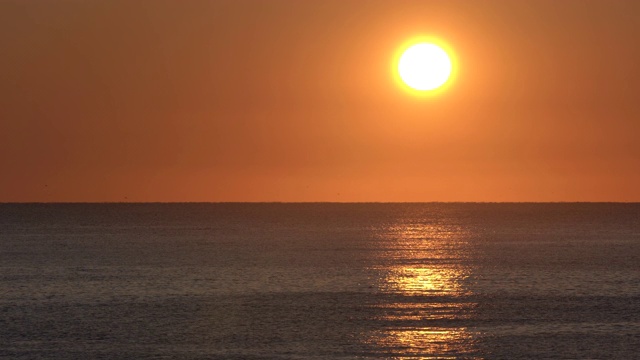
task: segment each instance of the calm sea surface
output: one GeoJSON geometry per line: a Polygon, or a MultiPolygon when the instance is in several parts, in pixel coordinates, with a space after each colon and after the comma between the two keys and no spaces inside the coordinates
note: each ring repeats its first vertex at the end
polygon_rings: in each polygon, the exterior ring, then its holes
{"type": "Polygon", "coordinates": [[[14,359],[434,359],[570,359],[640,359],[640,204],[0,204],[0,357],[14,359]]]}

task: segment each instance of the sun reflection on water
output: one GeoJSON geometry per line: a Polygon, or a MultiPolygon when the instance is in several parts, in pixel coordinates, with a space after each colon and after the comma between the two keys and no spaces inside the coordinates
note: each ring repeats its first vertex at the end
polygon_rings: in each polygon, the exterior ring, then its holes
{"type": "Polygon", "coordinates": [[[377,345],[390,352],[402,355],[391,356],[391,358],[400,360],[405,359],[455,359],[462,355],[469,355],[471,351],[469,345],[461,346],[461,344],[469,344],[473,342],[472,334],[465,328],[441,328],[436,327],[417,329],[412,328],[391,330],[376,334],[379,336],[377,345]]]}
{"type": "Polygon", "coordinates": [[[434,224],[411,224],[390,227],[388,232],[382,235],[385,242],[380,270],[384,275],[384,280],[379,285],[383,292],[396,292],[405,295],[438,295],[459,296],[467,293],[464,284],[469,275],[469,269],[464,264],[468,254],[468,241],[465,231],[457,226],[449,226],[434,224]]]}
{"type": "Polygon", "coordinates": [[[367,343],[371,344],[385,357],[397,359],[432,359],[455,358],[461,355],[468,357],[474,353],[474,335],[465,325],[473,316],[474,309],[476,304],[469,300],[470,291],[466,285],[471,270],[468,264],[469,250],[469,236],[462,227],[451,225],[410,223],[392,226],[381,234],[382,252],[377,270],[380,277],[377,285],[379,292],[383,294],[383,302],[370,305],[377,309],[378,320],[382,326],[368,335],[367,343]]]}
{"type": "Polygon", "coordinates": [[[463,282],[467,278],[467,274],[466,270],[446,265],[426,267],[418,265],[408,266],[389,269],[387,275],[387,283],[380,285],[385,291],[402,293],[406,295],[428,294],[437,295],[447,295],[451,296],[464,294],[465,290],[463,282]]]}

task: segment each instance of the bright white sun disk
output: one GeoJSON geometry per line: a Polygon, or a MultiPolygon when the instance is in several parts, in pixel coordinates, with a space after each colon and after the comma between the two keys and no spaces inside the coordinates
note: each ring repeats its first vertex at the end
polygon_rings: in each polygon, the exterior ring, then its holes
{"type": "Polygon", "coordinates": [[[451,74],[452,68],[451,60],[447,54],[443,49],[436,45],[428,43],[421,43],[412,46],[405,51],[400,58],[398,65],[398,70],[400,78],[410,87],[416,90],[423,91],[433,90],[441,86],[447,81],[451,74]]]}

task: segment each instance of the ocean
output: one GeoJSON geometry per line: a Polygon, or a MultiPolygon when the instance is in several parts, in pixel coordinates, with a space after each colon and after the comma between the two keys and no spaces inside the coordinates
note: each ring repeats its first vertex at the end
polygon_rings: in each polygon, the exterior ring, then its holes
{"type": "Polygon", "coordinates": [[[640,357],[640,204],[590,203],[418,203],[414,204],[340,203],[285,204],[281,203],[184,204],[0,204],[0,358],[13,359],[631,359],[640,357]]]}

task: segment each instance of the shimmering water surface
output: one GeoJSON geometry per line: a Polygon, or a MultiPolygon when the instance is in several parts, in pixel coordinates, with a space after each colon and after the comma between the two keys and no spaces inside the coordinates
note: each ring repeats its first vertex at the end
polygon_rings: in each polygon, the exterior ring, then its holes
{"type": "Polygon", "coordinates": [[[0,204],[0,357],[16,359],[352,359],[375,358],[412,359],[637,358],[640,353],[640,204],[0,204]]]}

